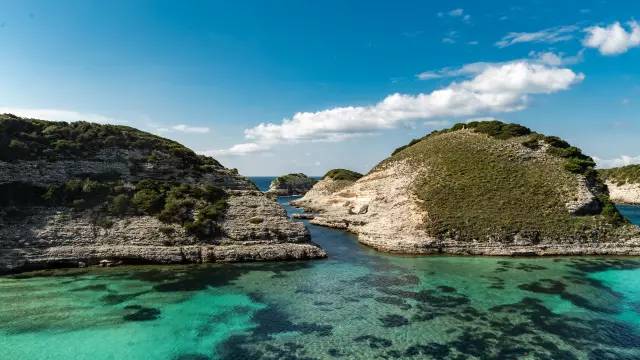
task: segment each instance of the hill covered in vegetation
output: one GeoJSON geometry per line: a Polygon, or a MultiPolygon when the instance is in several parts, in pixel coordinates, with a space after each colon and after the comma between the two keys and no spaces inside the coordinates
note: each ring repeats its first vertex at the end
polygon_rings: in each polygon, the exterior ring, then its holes
{"type": "Polygon", "coordinates": [[[267,193],[278,196],[283,196],[304,195],[319,181],[314,178],[301,173],[293,173],[291,174],[283,175],[273,180],[267,193]]]}
{"type": "Polygon", "coordinates": [[[346,228],[358,234],[361,241],[382,250],[415,253],[448,252],[452,253],[507,254],[627,253],[640,250],[627,244],[631,239],[640,238],[640,231],[621,216],[610,199],[605,185],[594,170],[595,162],[575,147],[557,137],[538,134],[521,125],[490,121],[455,125],[449,129],[434,132],[400,148],[355,183],[324,198],[321,206],[308,210],[323,211],[311,223],[346,228]]]}
{"type": "Polygon", "coordinates": [[[303,225],[291,221],[282,207],[259,192],[253,183],[233,170],[226,169],[215,159],[197,154],[176,142],[128,127],[77,122],[69,123],[20,118],[10,114],[0,115],[0,247],[0,273],[54,266],[90,265],[102,260],[136,263],[161,263],[260,260],[324,257],[324,251],[309,243],[309,234],[303,225]]]}

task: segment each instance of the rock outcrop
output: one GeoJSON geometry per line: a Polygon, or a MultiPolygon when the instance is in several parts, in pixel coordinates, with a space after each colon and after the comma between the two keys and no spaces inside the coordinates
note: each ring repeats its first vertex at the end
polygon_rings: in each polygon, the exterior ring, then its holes
{"type": "Polygon", "coordinates": [[[311,190],[307,192],[303,198],[298,199],[291,201],[291,204],[295,206],[309,209],[318,208],[322,208],[325,198],[330,195],[336,193],[352,184],[364,175],[352,171],[341,169],[334,169],[325,174],[321,180],[314,185],[311,190]]]}
{"type": "Polygon", "coordinates": [[[270,184],[270,188],[266,193],[272,196],[285,196],[304,195],[319,181],[302,173],[298,173],[296,174],[290,174],[278,177],[270,184]]]}
{"type": "Polygon", "coordinates": [[[135,264],[224,262],[324,258],[327,254],[312,242],[305,226],[288,218],[285,209],[256,188],[255,184],[234,170],[227,169],[211,158],[200,156],[174,142],[126,127],[80,123],[70,124],[18,118],[11,115],[0,115],[0,148],[0,183],[0,273],[14,272],[53,267],[96,265],[105,259],[114,263],[135,264]]]}
{"type": "MultiPolygon", "coordinates": [[[[379,164],[365,176],[349,185],[331,188],[331,181],[322,180],[307,195],[291,204],[312,212],[319,212],[309,223],[348,230],[358,235],[359,241],[381,251],[414,254],[506,255],[640,255],[640,229],[621,217],[608,199],[605,186],[594,176],[593,161],[557,138],[533,134],[525,128],[510,137],[499,131],[485,134],[481,122],[477,131],[461,126],[433,134],[400,149],[395,155],[379,164]]],[[[512,125],[499,124],[498,128],[507,127],[512,125]]]]}
{"type": "Polygon", "coordinates": [[[623,204],[634,205],[640,205],[640,183],[628,183],[620,184],[616,182],[610,181],[606,181],[607,187],[608,185],[611,200],[617,203],[623,204]]]}

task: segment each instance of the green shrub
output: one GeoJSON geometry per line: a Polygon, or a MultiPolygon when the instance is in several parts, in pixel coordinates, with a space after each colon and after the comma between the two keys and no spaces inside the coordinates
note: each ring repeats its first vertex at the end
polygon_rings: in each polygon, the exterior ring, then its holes
{"type": "Polygon", "coordinates": [[[96,226],[107,229],[111,228],[114,225],[114,221],[104,216],[101,216],[96,219],[96,226]]]}
{"type": "Polygon", "coordinates": [[[264,220],[262,218],[254,217],[249,220],[250,223],[255,224],[259,224],[263,223],[264,220]]]}
{"type": "Polygon", "coordinates": [[[344,169],[333,169],[326,173],[323,177],[323,179],[330,178],[337,181],[340,180],[356,181],[356,180],[360,179],[363,175],[359,173],[352,171],[344,169]]]}
{"type": "Polygon", "coordinates": [[[135,193],[133,197],[131,202],[134,208],[138,213],[152,215],[157,213],[163,209],[165,205],[165,200],[163,195],[158,192],[147,188],[145,188],[135,193]]]}
{"type": "Polygon", "coordinates": [[[563,149],[570,147],[569,143],[556,136],[545,136],[543,140],[548,144],[553,147],[563,149]]]}
{"type": "Polygon", "coordinates": [[[540,147],[539,140],[535,138],[530,138],[521,143],[524,146],[531,149],[537,149],[540,147]]]}
{"type": "Polygon", "coordinates": [[[131,202],[128,196],[124,194],[121,194],[114,197],[109,203],[108,208],[108,212],[113,215],[124,215],[128,212],[131,202]]]}
{"type": "Polygon", "coordinates": [[[175,228],[171,226],[163,226],[159,228],[159,230],[160,232],[166,235],[171,235],[175,233],[175,228]]]}

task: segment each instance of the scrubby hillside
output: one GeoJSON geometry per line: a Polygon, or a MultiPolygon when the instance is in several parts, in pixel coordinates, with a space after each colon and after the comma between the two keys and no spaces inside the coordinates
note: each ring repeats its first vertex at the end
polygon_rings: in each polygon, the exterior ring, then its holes
{"type": "Polygon", "coordinates": [[[304,195],[319,181],[302,173],[294,173],[281,176],[273,180],[267,193],[272,195],[281,196],[304,195]]]}
{"type": "Polygon", "coordinates": [[[0,239],[0,273],[52,266],[77,266],[81,263],[90,265],[104,259],[134,263],[159,263],[259,260],[323,257],[323,251],[309,243],[309,233],[303,226],[288,219],[283,208],[258,191],[253,183],[233,170],[226,169],[213,158],[198,155],[178,143],[128,127],[77,122],[69,123],[20,118],[9,114],[0,115],[0,239]]]}
{"type": "Polygon", "coordinates": [[[600,177],[607,185],[610,191],[610,196],[612,201],[620,203],[640,205],[640,165],[631,165],[622,167],[609,169],[603,169],[598,171],[600,177]]]}
{"type": "Polygon", "coordinates": [[[523,126],[492,121],[456,125],[450,129],[434,132],[395,151],[393,156],[383,161],[368,174],[351,185],[322,199],[322,206],[308,209],[324,211],[312,223],[344,228],[358,233],[361,241],[383,250],[418,253],[442,252],[488,254],[507,254],[632,253],[639,252],[640,231],[620,215],[608,196],[606,187],[597,176],[592,159],[560,138],[533,133],[523,126]]]}

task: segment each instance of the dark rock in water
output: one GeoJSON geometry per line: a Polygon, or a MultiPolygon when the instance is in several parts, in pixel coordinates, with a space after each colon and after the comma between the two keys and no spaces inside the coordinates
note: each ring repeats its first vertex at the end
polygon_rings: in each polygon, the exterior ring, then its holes
{"type": "Polygon", "coordinates": [[[142,321],[149,321],[158,319],[161,313],[160,310],[154,308],[137,307],[128,309],[137,311],[131,313],[124,316],[123,319],[127,321],[133,321],[137,322],[142,321]]]}
{"type": "Polygon", "coordinates": [[[393,315],[388,315],[384,317],[380,318],[380,320],[383,324],[384,327],[389,327],[387,328],[404,326],[409,324],[409,320],[402,316],[398,315],[395,315],[391,314],[393,315]]]}
{"type": "Polygon", "coordinates": [[[291,216],[295,219],[314,219],[315,215],[314,214],[304,213],[296,213],[291,216]]]}

